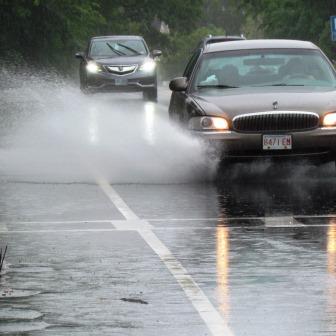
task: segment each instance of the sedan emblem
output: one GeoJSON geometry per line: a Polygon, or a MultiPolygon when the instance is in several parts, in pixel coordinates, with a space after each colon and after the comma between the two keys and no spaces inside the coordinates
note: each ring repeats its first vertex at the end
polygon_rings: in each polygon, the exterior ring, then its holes
{"type": "Polygon", "coordinates": [[[274,101],[272,105],[273,105],[273,109],[276,110],[277,110],[279,106],[278,107],[278,102],[276,101],[274,101]]]}
{"type": "Polygon", "coordinates": [[[118,68],[120,72],[123,72],[123,66],[119,66],[118,68]]]}

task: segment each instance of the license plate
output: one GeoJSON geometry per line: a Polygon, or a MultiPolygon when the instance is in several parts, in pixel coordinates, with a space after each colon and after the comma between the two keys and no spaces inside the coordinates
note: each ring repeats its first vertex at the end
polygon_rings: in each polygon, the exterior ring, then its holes
{"type": "Polygon", "coordinates": [[[127,79],[122,78],[120,79],[115,79],[115,85],[119,86],[123,86],[128,84],[128,83],[127,79]]]}
{"type": "Polygon", "coordinates": [[[290,135],[263,135],[263,150],[288,150],[292,149],[292,136],[290,135]]]}

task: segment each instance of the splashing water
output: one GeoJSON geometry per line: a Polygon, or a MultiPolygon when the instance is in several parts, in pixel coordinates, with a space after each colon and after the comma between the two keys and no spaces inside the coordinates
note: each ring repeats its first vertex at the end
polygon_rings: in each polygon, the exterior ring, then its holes
{"type": "Polygon", "coordinates": [[[176,183],[208,180],[215,169],[215,162],[211,167],[206,159],[204,146],[171,125],[167,118],[167,107],[149,102],[143,102],[139,94],[116,94],[109,93],[84,96],[75,85],[57,77],[10,75],[10,86],[2,89],[0,119],[1,127],[0,172],[5,179],[44,182],[94,182],[96,173],[102,174],[112,183],[176,183]]]}

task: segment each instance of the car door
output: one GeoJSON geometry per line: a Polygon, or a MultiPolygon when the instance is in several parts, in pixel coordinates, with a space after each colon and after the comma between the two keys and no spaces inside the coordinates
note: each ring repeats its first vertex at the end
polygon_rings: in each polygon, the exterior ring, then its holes
{"type": "MultiPolygon", "coordinates": [[[[170,120],[171,119],[178,122],[182,124],[188,122],[188,113],[187,109],[188,101],[188,90],[181,92],[173,92],[171,98],[169,109],[170,120]]],[[[189,81],[193,73],[195,67],[202,51],[199,47],[193,54],[190,59],[187,65],[183,74],[183,77],[186,77],[188,81],[189,81]]]]}

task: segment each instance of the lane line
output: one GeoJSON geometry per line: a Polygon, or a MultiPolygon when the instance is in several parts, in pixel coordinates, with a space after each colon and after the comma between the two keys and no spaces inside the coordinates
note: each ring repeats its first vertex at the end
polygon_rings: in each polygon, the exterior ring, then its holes
{"type": "Polygon", "coordinates": [[[131,230],[154,229],[154,227],[147,222],[148,221],[137,219],[139,220],[112,220],[111,222],[116,229],[119,230],[127,231],[131,230]]]}
{"type": "Polygon", "coordinates": [[[167,268],[177,281],[182,289],[209,329],[214,336],[233,336],[234,334],[230,329],[227,322],[221,314],[217,310],[210,301],[202,290],[182,265],[156,235],[152,230],[146,229],[138,230],[138,232],[144,240],[160,258],[167,268]]]}
{"type": "Polygon", "coordinates": [[[165,218],[161,219],[155,218],[146,219],[147,221],[152,222],[174,221],[212,221],[239,220],[262,220],[265,218],[263,217],[211,217],[209,218],[165,218]]]}
{"type": "Polygon", "coordinates": [[[296,246],[293,245],[289,243],[274,240],[272,239],[264,238],[259,240],[267,243],[275,248],[279,250],[291,250],[303,252],[301,251],[307,251],[311,252],[311,250],[304,247],[296,246]]]}
{"type": "Polygon", "coordinates": [[[114,206],[118,209],[125,218],[129,220],[138,220],[139,218],[128,206],[123,200],[111,186],[108,181],[102,178],[98,178],[97,181],[98,184],[101,188],[105,194],[110,200],[114,206]]]}
{"type": "MultiPolygon", "coordinates": [[[[162,222],[195,221],[220,221],[245,220],[259,220],[264,221],[268,218],[283,218],[281,217],[269,217],[226,217],[192,218],[151,218],[141,219],[150,222],[162,222]]],[[[112,218],[110,219],[102,219],[86,220],[80,219],[82,220],[48,221],[12,221],[0,222],[0,228],[2,224],[6,226],[6,223],[13,224],[53,224],[90,223],[109,223],[115,220],[112,218]]],[[[294,216],[284,216],[287,218],[293,218],[296,222],[302,218],[303,219],[315,218],[328,219],[332,218],[336,219],[336,215],[311,215],[313,216],[305,215],[296,215],[294,216]]],[[[311,226],[310,224],[306,224],[298,223],[300,225],[307,226],[311,226]]],[[[135,219],[139,219],[138,217],[135,219]]]]}
{"type": "Polygon", "coordinates": [[[8,230],[6,223],[2,222],[1,224],[0,222],[0,231],[3,232],[7,232],[8,230]]]}
{"type": "MultiPolygon", "coordinates": [[[[105,229],[56,229],[34,230],[11,230],[0,228],[0,233],[6,234],[25,233],[23,232],[30,233],[39,233],[62,232],[100,232],[131,231],[129,230],[135,231],[139,230],[134,226],[139,224],[131,223],[133,224],[128,224],[127,221],[122,221],[117,225],[114,224],[113,221],[109,221],[116,227],[112,229],[103,228],[105,229]]],[[[167,231],[172,230],[176,231],[199,230],[216,230],[218,227],[184,227],[186,226],[180,227],[150,227],[150,225],[145,225],[152,230],[159,231],[167,231]]],[[[226,227],[231,230],[242,228],[262,228],[265,226],[234,226],[232,227],[226,227]]],[[[324,224],[320,225],[307,225],[303,227],[310,228],[308,227],[321,228],[330,227],[330,224],[324,224]]],[[[276,227],[269,227],[269,229],[274,228],[281,228],[281,225],[276,227]]],[[[282,226],[286,228],[289,228],[289,226],[282,226]]],[[[295,228],[295,226],[292,227],[295,228]]]]}
{"type": "MultiPolygon", "coordinates": [[[[104,192],[114,205],[125,216],[126,220],[131,220],[134,229],[144,240],[148,245],[158,256],[176,280],[206,325],[213,336],[233,336],[234,334],[230,329],[226,320],[220,314],[201,289],[180,262],[176,259],[172,253],[156,235],[149,226],[151,225],[146,221],[138,219],[138,217],[127,205],[107,181],[101,178],[97,182],[101,187],[104,192]]],[[[118,227],[122,227],[122,223],[120,222],[118,227]]],[[[128,226],[125,222],[124,225],[128,226]]]]}
{"type": "Polygon", "coordinates": [[[286,216],[282,216],[284,217],[277,216],[279,217],[264,217],[264,222],[266,227],[302,227],[306,226],[305,224],[301,223],[299,223],[294,217],[286,216]]]}
{"type": "MultiPolygon", "coordinates": [[[[108,219],[110,220],[81,220],[75,221],[77,220],[65,221],[16,221],[6,222],[8,223],[16,225],[20,224],[20,225],[39,224],[44,224],[42,225],[51,224],[86,224],[84,223],[91,224],[110,223],[111,223],[112,219],[108,219]]],[[[0,228],[1,226],[1,221],[0,223],[0,228]]]]}
{"type": "Polygon", "coordinates": [[[56,230],[58,229],[50,230],[13,230],[1,231],[0,229],[0,233],[10,234],[25,233],[58,233],[56,232],[64,233],[68,232],[68,233],[87,232],[114,232],[117,230],[113,228],[114,229],[64,229],[56,230]]]}

